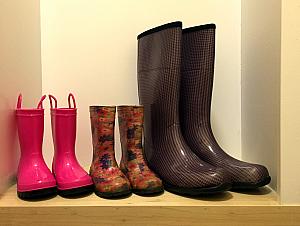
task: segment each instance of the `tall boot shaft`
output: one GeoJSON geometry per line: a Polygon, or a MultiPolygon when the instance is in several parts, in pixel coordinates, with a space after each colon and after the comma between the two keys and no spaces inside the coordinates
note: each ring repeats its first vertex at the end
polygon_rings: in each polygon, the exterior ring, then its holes
{"type": "MultiPolygon", "coordinates": [[[[146,31],[138,35],[138,58],[137,62],[139,103],[144,106],[144,138],[145,156],[150,165],[155,161],[159,161],[160,157],[154,157],[160,154],[156,150],[161,148],[154,147],[164,142],[168,133],[172,136],[180,136],[179,115],[179,98],[180,76],[181,48],[182,26],[182,22],[172,22],[174,23],[165,24],[155,28],[146,31]]],[[[189,147],[182,147],[184,139],[178,138],[179,146],[175,145],[177,147],[170,148],[170,153],[175,152],[180,152],[180,149],[185,149],[189,147]]],[[[176,154],[173,155],[174,159],[176,154]]]]}
{"type": "Polygon", "coordinates": [[[167,127],[175,124],[179,124],[179,116],[178,112],[179,108],[179,93],[180,79],[181,47],[181,38],[182,34],[181,27],[181,22],[175,22],[169,24],[163,25],[158,28],[148,30],[138,36],[138,60],[137,65],[140,103],[144,106],[146,113],[151,112],[151,116],[145,113],[145,121],[155,123],[155,127],[167,127]]]}
{"type": "Polygon", "coordinates": [[[210,119],[211,103],[213,86],[214,74],[215,48],[215,25],[213,24],[202,25],[202,26],[184,29],[182,39],[182,55],[181,74],[182,78],[181,83],[181,101],[184,102],[180,109],[185,112],[185,117],[184,122],[189,123],[196,128],[203,125],[210,127],[211,124],[210,119]]]}

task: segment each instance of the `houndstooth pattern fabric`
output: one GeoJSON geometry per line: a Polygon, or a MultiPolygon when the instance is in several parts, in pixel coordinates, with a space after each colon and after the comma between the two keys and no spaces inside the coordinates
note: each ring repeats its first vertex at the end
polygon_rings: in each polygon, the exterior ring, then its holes
{"type": "Polygon", "coordinates": [[[208,24],[183,30],[182,45],[182,57],[181,72],[182,78],[181,82],[180,105],[180,118],[183,136],[190,147],[198,157],[214,166],[224,168],[229,174],[233,183],[251,183],[255,184],[269,176],[268,170],[263,166],[240,161],[226,154],[218,144],[213,134],[211,127],[210,117],[214,70],[215,46],[215,24],[208,24]]]}
{"type": "Polygon", "coordinates": [[[180,21],[164,25],[145,32],[138,36],[138,83],[140,104],[144,105],[144,131],[145,137],[144,141],[145,155],[151,168],[161,177],[164,182],[180,187],[193,188],[201,188],[214,186],[229,182],[229,179],[223,169],[214,167],[199,159],[190,149],[185,142],[180,130],[179,117],[180,68],[181,58],[181,44],[182,30],[180,21]]]}

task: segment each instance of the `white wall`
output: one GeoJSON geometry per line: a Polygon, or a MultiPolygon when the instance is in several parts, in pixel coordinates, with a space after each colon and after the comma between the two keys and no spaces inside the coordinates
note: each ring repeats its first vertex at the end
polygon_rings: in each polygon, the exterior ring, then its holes
{"type": "MultiPolygon", "coordinates": [[[[137,46],[136,36],[142,31],[167,22],[182,20],[185,27],[214,22],[217,26],[217,49],[215,82],[213,98],[213,129],[221,145],[231,154],[237,157],[241,157],[241,114],[240,59],[241,51],[240,47],[241,37],[241,2],[237,0],[209,0],[200,2],[195,0],[182,1],[166,0],[141,1],[135,0],[127,1],[67,0],[63,1],[55,0],[50,1],[41,0],[42,65],[43,83],[43,93],[52,93],[57,96],[61,105],[65,105],[68,92],[72,91],[76,95],[79,109],[78,120],[78,128],[77,151],[81,164],[90,165],[92,150],[88,106],[92,104],[104,105],[137,104],[136,60],[137,46]]],[[[50,123],[48,120],[46,130],[47,141],[45,146],[47,162],[51,162],[53,151],[50,130],[50,123]]],[[[117,150],[119,158],[119,139],[117,135],[117,150]]]]}
{"type": "Polygon", "coordinates": [[[300,91],[299,87],[300,81],[300,39],[299,41],[300,33],[300,14],[299,16],[300,1],[296,0],[290,0],[288,1],[282,1],[282,19],[281,23],[282,29],[281,39],[282,37],[281,68],[281,146],[281,187],[280,191],[282,204],[300,204],[300,131],[300,91]]]}
{"type": "Polygon", "coordinates": [[[15,117],[15,108],[18,94],[22,91],[24,100],[23,106],[31,107],[36,105],[40,97],[42,88],[41,77],[40,37],[40,33],[39,0],[33,0],[22,1],[12,0],[8,1],[4,0],[0,0],[0,77],[1,81],[0,96],[0,193],[4,190],[8,181],[16,172],[19,153],[19,147],[17,140],[15,117]]]}
{"type": "Polygon", "coordinates": [[[279,190],[277,186],[277,176],[279,172],[280,134],[280,65],[281,41],[280,37],[281,33],[281,0],[243,0],[242,3],[242,123],[242,157],[246,160],[263,164],[267,166],[270,172],[272,179],[271,185],[275,190],[279,190]]]}

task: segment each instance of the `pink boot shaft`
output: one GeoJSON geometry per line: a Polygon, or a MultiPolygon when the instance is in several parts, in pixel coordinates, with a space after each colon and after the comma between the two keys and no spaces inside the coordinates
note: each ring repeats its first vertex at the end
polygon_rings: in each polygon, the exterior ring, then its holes
{"type": "Polygon", "coordinates": [[[19,139],[21,152],[21,157],[19,163],[17,177],[17,189],[18,193],[29,192],[36,191],[41,189],[54,188],[56,187],[56,183],[55,179],[53,175],[47,166],[43,158],[42,151],[42,147],[44,127],[44,111],[42,103],[46,96],[42,97],[37,107],[32,109],[23,109],[21,105],[22,105],[22,96],[20,93],[18,100],[16,112],[18,132],[19,139]]]}
{"type": "MultiPolygon", "coordinates": [[[[55,97],[49,94],[51,109],[51,117],[52,133],[54,145],[54,157],[52,167],[55,177],[57,181],[57,185],[59,190],[64,191],[72,189],[78,189],[82,188],[85,190],[90,190],[93,183],[90,176],[86,172],[80,165],[75,155],[76,126],[77,109],[74,97],[72,94],[69,94],[68,100],[69,108],[57,108],[57,101],[55,97]],[[52,100],[54,100],[55,104],[53,108],[52,100]],[[73,103],[73,108],[71,105],[71,98],[73,103]]],[[[69,194],[74,194],[79,192],[74,191],[69,194]]]]}

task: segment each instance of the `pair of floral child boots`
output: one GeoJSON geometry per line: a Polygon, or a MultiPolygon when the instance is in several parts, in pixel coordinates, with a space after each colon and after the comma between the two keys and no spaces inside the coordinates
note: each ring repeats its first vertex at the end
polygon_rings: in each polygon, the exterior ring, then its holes
{"type": "Polygon", "coordinates": [[[120,136],[122,151],[122,156],[119,168],[116,162],[114,147],[114,135],[116,106],[90,106],[90,113],[92,134],[93,146],[93,157],[92,164],[90,168],[90,174],[95,185],[95,192],[98,196],[106,198],[128,195],[132,192],[139,195],[149,195],[162,192],[163,190],[162,182],[149,168],[144,159],[142,145],[143,123],[144,110],[142,106],[117,106],[120,136]]]}

